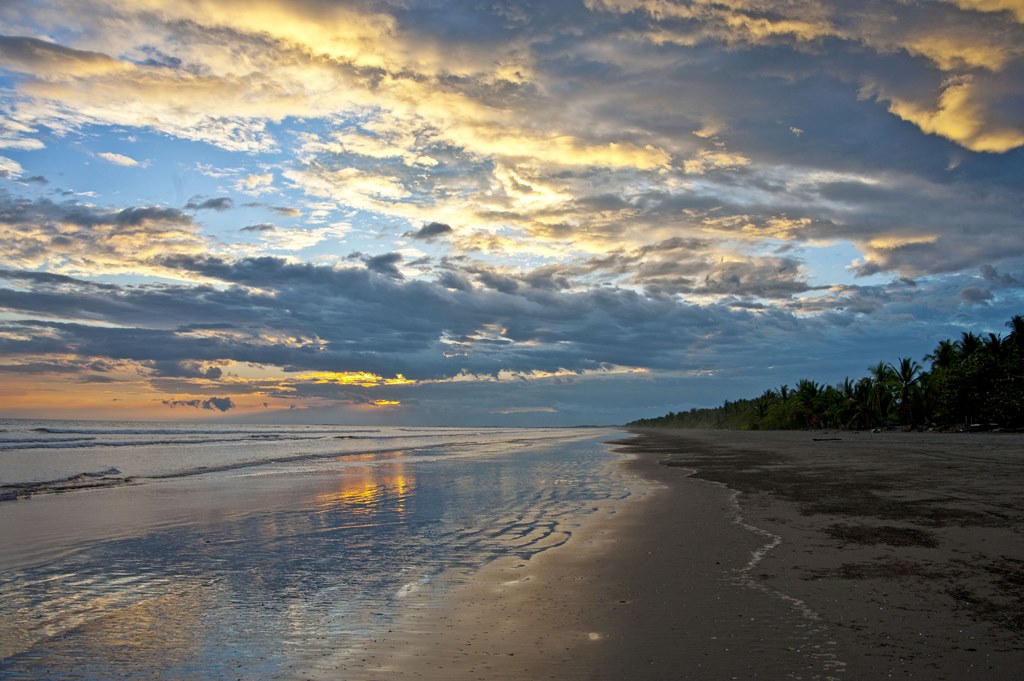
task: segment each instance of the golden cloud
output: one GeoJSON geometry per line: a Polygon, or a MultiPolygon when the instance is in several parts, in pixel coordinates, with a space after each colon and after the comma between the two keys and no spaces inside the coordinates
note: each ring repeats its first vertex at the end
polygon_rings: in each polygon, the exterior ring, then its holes
{"type": "Polygon", "coordinates": [[[134,70],[131,64],[98,52],[75,50],[34,38],[22,37],[0,36],[0,65],[10,70],[33,75],[35,77],[49,80],[62,81],[102,76],[120,75],[134,70]]]}
{"type": "Polygon", "coordinates": [[[972,10],[982,12],[1009,12],[1013,14],[1019,22],[1024,23],[1024,0],[946,0],[952,2],[962,9],[972,10]]]}
{"type": "Polygon", "coordinates": [[[696,158],[688,159],[683,162],[684,171],[691,174],[703,174],[712,170],[742,167],[750,164],[750,159],[741,154],[706,149],[699,152],[696,158]]]}
{"type": "Polygon", "coordinates": [[[988,121],[986,94],[979,91],[976,81],[969,76],[949,81],[944,88],[934,108],[927,107],[915,102],[903,100],[897,96],[890,96],[889,110],[900,118],[916,125],[925,132],[942,136],[974,151],[1002,153],[1024,145],[1024,126],[1003,123],[994,125],[988,121]]]}
{"type": "Polygon", "coordinates": [[[345,372],[319,371],[299,374],[296,378],[300,380],[323,384],[355,385],[363,387],[375,387],[389,385],[406,385],[415,384],[413,380],[407,379],[401,374],[397,374],[389,379],[370,372],[345,372]]]}
{"type": "Polygon", "coordinates": [[[0,220],[0,239],[5,245],[0,261],[8,266],[85,274],[108,273],[155,274],[180,278],[180,274],[151,264],[152,259],[174,255],[195,255],[209,252],[209,242],[198,233],[198,226],[187,216],[174,210],[157,207],[146,207],[113,212],[94,209],[90,215],[47,203],[33,205],[26,202],[0,220]]]}
{"type": "MultiPolygon", "coordinates": [[[[849,12],[840,4],[814,0],[780,3],[761,0],[695,0],[684,5],[664,0],[587,0],[591,10],[622,13],[643,12],[657,22],[680,19],[691,20],[684,29],[656,23],[645,36],[650,42],[689,45],[717,39],[729,45],[770,43],[791,40],[799,50],[802,44],[829,37],[863,45],[881,54],[905,53],[922,57],[949,76],[937,109],[930,110],[910,102],[910,96],[894,90],[883,98],[891,103],[888,110],[926,132],[940,135],[974,151],[1004,152],[1024,144],[1024,127],[1006,123],[975,94],[968,71],[978,68],[997,73],[1024,56],[1024,43],[1019,31],[1012,30],[992,12],[1008,12],[1024,23],[1024,2],[1020,0],[947,0],[948,11],[967,10],[948,17],[930,7],[922,9],[907,3],[894,17],[881,12],[849,12]],[[680,32],[678,41],[670,38],[674,30],[680,32]]],[[[1020,86],[1013,82],[989,82],[986,100],[1012,96],[1020,86]]]]}
{"type": "Polygon", "coordinates": [[[901,248],[909,245],[922,244],[932,244],[938,241],[938,235],[930,234],[920,234],[918,235],[903,235],[881,236],[870,239],[867,243],[868,247],[874,250],[891,250],[901,248]]]}

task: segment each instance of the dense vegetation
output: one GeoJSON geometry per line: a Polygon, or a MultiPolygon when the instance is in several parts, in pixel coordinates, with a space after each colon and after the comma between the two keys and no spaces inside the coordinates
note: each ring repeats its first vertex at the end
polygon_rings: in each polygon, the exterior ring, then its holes
{"type": "Polygon", "coordinates": [[[798,381],[792,389],[786,385],[765,391],[757,397],[726,402],[717,408],[701,408],[633,422],[628,425],[641,427],[777,429],[831,428],[862,429],[890,427],[959,429],[984,427],[1024,428],[1024,317],[1016,315],[1007,324],[1011,332],[1005,337],[993,333],[983,336],[965,331],[958,340],[943,340],[922,360],[930,364],[928,369],[909,357],[900,358],[894,363],[881,362],[869,368],[869,375],[857,380],[846,379],[841,385],[827,386],[805,379],[798,381]]]}

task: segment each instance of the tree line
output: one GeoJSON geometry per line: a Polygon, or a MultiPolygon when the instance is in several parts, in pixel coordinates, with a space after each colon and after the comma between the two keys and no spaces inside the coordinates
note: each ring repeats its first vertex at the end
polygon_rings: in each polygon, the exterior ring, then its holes
{"type": "Polygon", "coordinates": [[[963,332],[958,340],[943,340],[919,362],[909,357],[898,358],[895,362],[881,362],[868,368],[869,374],[857,380],[846,379],[838,385],[824,385],[808,379],[800,379],[792,388],[786,385],[766,390],[757,397],[724,402],[720,407],[698,408],[654,418],[637,420],[627,425],[640,427],[767,429],[869,429],[890,427],[956,429],[1024,428],[1024,317],[1016,314],[1007,324],[1010,332],[1005,336],[993,333],[985,335],[963,332]]]}

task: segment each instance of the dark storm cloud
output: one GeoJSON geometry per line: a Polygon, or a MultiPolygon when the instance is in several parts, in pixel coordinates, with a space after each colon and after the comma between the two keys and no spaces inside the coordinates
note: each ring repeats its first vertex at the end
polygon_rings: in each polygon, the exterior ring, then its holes
{"type": "Polygon", "coordinates": [[[812,290],[802,279],[801,268],[798,260],[786,258],[769,259],[765,258],[751,263],[724,263],[713,267],[695,291],[699,293],[740,295],[764,298],[789,298],[794,295],[812,290]]]}
{"type": "Polygon", "coordinates": [[[22,362],[14,364],[6,364],[0,365],[0,371],[15,374],[79,374],[85,372],[111,372],[115,367],[112,363],[100,360],[74,359],[60,359],[62,360],[22,362]]]}
{"type": "Polygon", "coordinates": [[[399,253],[395,252],[391,252],[375,256],[369,257],[364,260],[367,269],[396,279],[402,279],[403,275],[396,266],[403,261],[403,256],[399,253]]]}
{"type": "MultiPolygon", "coordinates": [[[[231,313],[229,307],[237,300],[238,292],[219,291],[207,286],[189,286],[155,285],[133,288],[81,280],[65,276],[36,273],[9,273],[0,273],[0,278],[37,282],[30,287],[0,287],[0,308],[50,318],[62,318],[104,320],[119,319],[120,323],[165,326],[169,324],[196,322],[193,328],[216,328],[223,325],[222,319],[231,313]]],[[[258,300],[250,299],[250,303],[259,309],[258,300]]]]}
{"type": "Polygon", "coordinates": [[[977,287],[964,288],[960,293],[960,298],[969,304],[973,305],[984,304],[993,299],[993,294],[991,290],[987,288],[977,287]]]}
{"type": "Polygon", "coordinates": [[[463,274],[453,271],[444,271],[438,278],[438,283],[445,287],[462,291],[469,290],[472,286],[471,280],[463,274]]]}
{"type": "Polygon", "coordinates": [[[805,269],[801,260],[791,257],[768,256],[722,259],[708,240],[692,238],[674,238],[629,251],[621,250],[590,259],[579,272],[602,273],[623,278],[630,283],[643,286],[650,292],[788,299],[795,295],[816,289],[807,283],[805,269]]]}
{"type": "MultiPolygon", "coordinates": [[[[689,305],[671,296],[601,288],[573,292],[521,284],[512,294],[489,288],[450,289],[438,283],[392,279],[363,268],[338,269],[262,257],[233,262],[210,258],[179,257],[164,264],[218,278],[226,287],[121,287],[112,306],[110,294],[76,297],[72,280],[62,279],[58,295],[67,297],[64,307],[118,326],[95,326],[57,322],[7,322],[0,326],[0,354],[76,355],[144,363],[155,373],[152,384],[171,394],[200,394],[213,366],[227,360],[307,371],[369,371],[388,376],[400,373],[414,379],[446,378],[462,373],[492,375],[500,371],[598,371],[615,365],[686,372],[692,377],[674,385],[701,385],[700,376],[717,377],[709,395],[726,395],[764,381],[791,382],[805,374],[808,361],[821,368],[819,380],[840,380],[844,374],[862,375],[865,354],[876,361],[898,352],[917,355],[935,340],[922,323],[930,313],[906,285],[850,288],[842,297],[822,301],[820,316],[810,316],[812,298],[801,315],[750,305],[689,305]],[[913,318],[920,327],[918,333],[906,338],[907,324],[913,318]],[[126,325],[145,314],[150,328],[126,325]],[[272,295],[249,290],[249,283],[272,295]]],[[[403,392],[372,392],[373,399],[430,400],[449,395],[423,412],[458,403],[457,396],[476,395],[482,418],[497,405],[508,406],[509,384],[475,384],[447,389],[431,384],[411,386],[403,392]]],[[[541,399],[558,385],[572,386],[572,375],[515,388],[517,399],[558,408],[566,417],[580,417],[594,400],[566,386],[563,405],[541,399]]],[[[361,388],[300,382],[277,397],[336,399],[353,404],[354,395],[372,395],[361,388]]],[[[641,379],[608,377],[616,385],[643,387],[641,379]]],[[[926,291],[919,300],[934,299],[938,292],[926,291]]],[[[670,392],[661,392],[657,399],[673,401],[670,392]]]]}
{"type": "Polygon", "coordinates": [[[432,241],[442,236],[448,235],[453,231],[450,225],[437,222],[432,222],[417,230],[404,233],[406,237],[418,240],[432,241]]]}
{"type": "Polygon", "coordinates": [[[131,207],[120,209],[105,209],[72,201],[58,204],[46,199],[17,198],[3,192],[0,195],[0,224],[19,225],[28,229],[59,224],[69,224],[79,227],[94,227],[102,225],[115,225],[125,227],[137,227],[150,223],[171,223],[185,226],[193,224],[191,217],[184,213],[175,209],[155,206],[131,207]]]}
{"type": "Polygon", "coordinates": [[[0,279],[5,279],[30,283],[41,289],[69,285],[92,288],[98,290],[117,291],[118,287],[113,285],[91,282],[55,273],[7,269],[0,271],[0,279]]]}
{"type": "Polygon", "coordinates": [[[519,288],[520,283],[513,277],[485,269],[479,268],[475,272],[478,281],[486,287],[503,293],[510,294],[514,293],[519,288]]]}
{"type": "Polygon", "coordinates": [[[990,265],[984,265],[980,268],[980,272],[985,281],[990,282],[992,285],[1006,287],[1020,287],[1022,283],[1020,278],[1006,273],[1000,273],[997,268],[990,265]]]}
{"type": "MultiPolygon", "coordinates": [[[[570,293],[523,285],[505,292],[490,288],[453,290],[437,283],[398,280],[361,268],[342,269],[289,263],[271,257],[228,262],[212,258],[166,258],[163,265],[183,268],[236,285],[227,287],[124,287],[115,295],[97,295],[89,290],[3,295],[8,308],[59,311],[76,310],[77,315],[121,324],[121,328],[52,322],[19,323],[20,335],[31,335],[40,348],[54,347],[84,355],[138,361],[210,363],[225,360],[322,370],[371,370],[388,376],[400,371],[411,377],[442,377],[460,373],[600,368],[604,363],[669,367],[679,361],[676,355],[713,320],[708,310],[679,305],[668,299],[648,298],[627,290],[598,290],[570,293]],[[281,345],[264,340],[268,331],[306,341],[281,345]],[[230,331],[189,330],[204,322],[230,323],[230,331]],[[250,284],[272,291],[272,295],[244,288],[250,284]],[[127,326],[146,318],[153,327],[127,326]]],[[[160,364],[166,372],[195,364],[160,364]]]]}

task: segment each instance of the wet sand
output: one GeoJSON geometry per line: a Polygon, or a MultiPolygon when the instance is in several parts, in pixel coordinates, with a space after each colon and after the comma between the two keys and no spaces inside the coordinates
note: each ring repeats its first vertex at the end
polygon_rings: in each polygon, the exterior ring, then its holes
{"type": "Polygon", "coordinates": [[[653,483],[647,497],[592,516],[567,545],[527,561],[498,561],[435,606],[413,607],[385,638],[351,660],[319,671],[325,677],[357,679],[963,679],[1019,679],[1024,665],[1024,522],[1024,436],[862,433],[650,431],[621,443],[636,458],[624,466],[653,483]]]}

